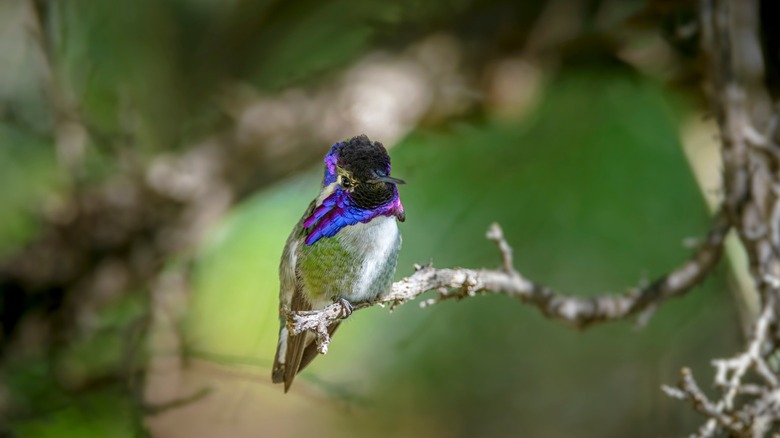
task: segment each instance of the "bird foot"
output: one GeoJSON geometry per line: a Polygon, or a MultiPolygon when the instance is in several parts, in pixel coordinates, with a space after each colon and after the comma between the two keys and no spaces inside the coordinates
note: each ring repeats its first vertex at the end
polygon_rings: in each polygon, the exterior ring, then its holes
{"type": "Polygon", "coordinates": [[[348,300],[343,297],[338,297],[337,301],[341,306],[342,310],[341,311],[340,317],[342,318],[346,318],[350,316],[353,312],[353,306],[348,300]]]}

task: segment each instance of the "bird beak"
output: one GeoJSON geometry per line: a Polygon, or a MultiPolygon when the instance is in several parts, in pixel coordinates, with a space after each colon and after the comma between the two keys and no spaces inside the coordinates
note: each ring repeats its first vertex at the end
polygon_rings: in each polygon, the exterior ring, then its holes
{"type": "Polygon", "coordinates": [[[371,182],[383,182],[395,184],[405,184],[405,181],[400,179],[389,176],[378,176],[378,177],[370,181],[371,182]]]}

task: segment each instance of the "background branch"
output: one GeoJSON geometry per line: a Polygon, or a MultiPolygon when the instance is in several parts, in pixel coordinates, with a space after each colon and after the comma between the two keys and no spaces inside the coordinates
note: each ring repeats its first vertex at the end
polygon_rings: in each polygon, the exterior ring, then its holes
{"type": "MultiPolygon", "coordinates": [[[[776,138],[777,102],[772,103],[765,80],[767,70],[763,55],[768,55],[770,66],[777,53],[762,54],[760,27],[760,10],[762,2],[755,0],[702,0],[700,4],[699,19],[702,49],[708,63],[706,70],[711,102],[718,118],[724,167],[724,207],[733,224],[748,258],[750,271],[761,298],[761,312],[754,324],[745,351],[727,359],[719,359],[711,362],[716,369],[714,384],[723,393],[717,403],[710,402],[698,388],[689,370],[683,368],[682,377],[676,388],[665,388],[668,395],[690,401],[694,409],[708,417],[695,436],[708,437],[726,429],[732,436],[759,437],[778,427],[780,416],[777,364],[770,359],[777,356],[780,337],[777,329],[778,297],[780,290],[780,224],[777,216],[780,209],[780,183],[777,171],[780,161],[776,138]]],[[[765,28],[763,37],[768,41],[775,37],[770,29],[765,28]]]]}
{"type": "Polygon", "coordinates": [[[764,436],[771,426],[780,419],[776,401],[780,393],[777,378],[768,362],[768,355],[775,349],[775,344],[769,331],[769,327],[777,322],[774,307],[774,298],[770,298],[757,321],[746,350],[728,359],[716,359],[711,362],[716,369],[715,385],[723,392],[721,398],[716,402],[712,402],[700,389],[689,369],[683,367],[680,380],[675,388],[663,386],[664,392],[673,397],[690,401],[695,410],[709,418],[699,430],[696,436],[703,437],[711,437],[722,428],[737,436],[751,437],[764,436]],[[746,380],[750,371],[762,382],[757,385],[749,384],[746,380]],[[743,396],[740,404],[736,405],[737,395],[743,396]]]}

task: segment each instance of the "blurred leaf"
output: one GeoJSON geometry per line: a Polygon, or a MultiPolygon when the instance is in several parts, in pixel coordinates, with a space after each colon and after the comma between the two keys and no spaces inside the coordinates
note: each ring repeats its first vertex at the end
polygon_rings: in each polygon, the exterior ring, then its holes
{"type": "Polygon", "coordinates": [[[0,190],[0,252],[0,256],[8,253],[21,245],[34,236],[38,225],[35,219],[39,213],[40,206],[44,204],[62,182],[51,146],[41,139],[27,135],[9,126],[0,124],[0,185],[7,190],[0,190]]]}
{"type": "Polygon", "coordinates": [[[24,438],[75,438],[94,437],[117,438],[130,438],[135,436],[132,409],[131,403],[119,394],[108,392],[98,392],[78,399],[74,399],[68,407],[50,414],[39,419],[27,421],[14,427],[15,433],[24,438]]]}

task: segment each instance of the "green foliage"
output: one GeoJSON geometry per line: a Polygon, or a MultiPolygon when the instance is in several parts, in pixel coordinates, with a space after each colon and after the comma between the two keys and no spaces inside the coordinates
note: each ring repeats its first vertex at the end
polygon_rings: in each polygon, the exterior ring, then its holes
{"type": "Polygon", "coordinates": [[[282,1],[234,1],[228,8],[222,1],[167,1],[141,0],[131,3],[80,0],[56,6],[62,31],[57,33],[62,74],[82,102],[81,110],[89,125],[106,137],[131,138],[133,148],[149,152],[180,147],[211,132],[225,120],[214,98],[227,84],[248,83],[261,92],[274,92],[283,88],[318,82],[368,50],[378,37],[401,25],[416,26],[436,17],[461,11],[469,2],[461,1],[451,5],[436,3],[424,5],[416,1],[401,2],[340,0],[325,2],[312,0],[282,1]]]}
{"type": "Polygon", "coordinates": [[[5,361],[4,373],[8,378],[5,387],[14,403],[12,428],[20,437],[130,437],[137,424],[138,407],[137,402],[126,389],[126,378],[137,372],[144,363],[144,341],[138,329],[146,307],[141,294],[128,294],[105,307],[92,323],[91,331],[51,357],[52,361],[43,360],[35,354],[11,358],[5,361]]]}
{"type": "Polygon", "coordinates": [[[83,438],[87,437],[128,438],[134,437],[133,414],[133,407],[130,401],[115,392],[92,392],[84,397],[70,399],[66,408],[54,412],[41,420],[26,421],[14,427],[14,432],[19,436],[25,438],[83,438]]]}
{"type": "Polygon", "coordinates": [[[0,187],[5,187],[0,193],[0,252],[1,256],[20,246],[34,236],[37,230],[37,225],[33,220],[40,212],[41,205],[51,202],[56,188],[62,181],[57,171],[54,154],[48,142],[0,124],[0,187]]]}

